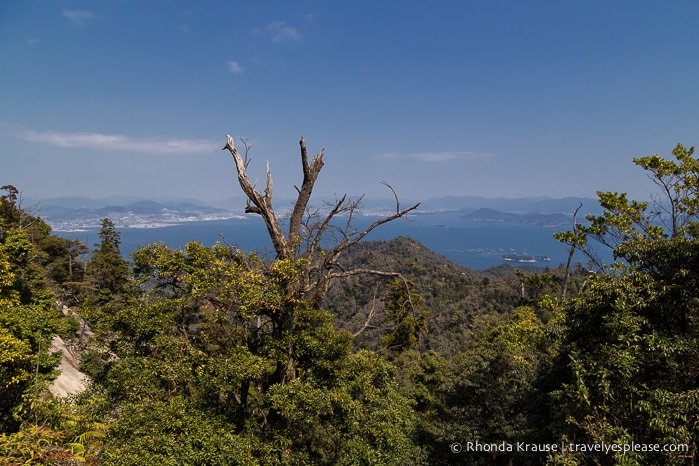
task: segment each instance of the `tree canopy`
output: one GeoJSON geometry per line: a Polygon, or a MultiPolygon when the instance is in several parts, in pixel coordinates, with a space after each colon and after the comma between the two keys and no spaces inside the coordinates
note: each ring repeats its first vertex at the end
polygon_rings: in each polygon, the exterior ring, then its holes
{"type": "Polygon", "coordinates": [[[623,193],[598,193],[603,215],[587,217],[556,238],[589,256],[595,272],[570,262],[557,268],[515,270],[510,265],[479,272],[460,268],[405,237],[382,243],[361,241],[371,229],[409,214],[417,205],[402,209],[396,195],[396,213],[377,219],[366,231],[351,227],[361,202],[341,198],[316,210],[309,201],[323,162],[323,151],[309,160],[303,138],[300,143],[303,181],[289,219],[279,218],[272,207],[272,182],[269,168],[265,192],[258,192],[247,178],[250,144],[241,156],[229,136],[225,147],[232,155],[249,214],[261,216],[275,245],[275,258],[265,258],[222,241],[209,247],[195,241],[178,250],[159,243],[141,246],[128,260],[120,252],[120,234],[109,219],[103,219],[99,240],[88,258],[87,246],[52,236],[50,226],[22,208],[19,190],[7,185],[0,207],[0,464],[177,464],[230,465],[375,464],[379,465],[514,464],[695,464],[699,456],[699,243],[697,237],[697,164],[693,148],[676,147],[671,161],[656,155],[634,159],[660,190],[647,202],[631,200],[623,193]],[[54,399],[46,389],[57,374],[58,356],[48,351],[56,335],[72,342],[82,358],[81,369],[91,377],[89,389],[69,399],[54,399]],[[593,245],[613,248],[616,264],[601,264],[593,245]],[[619,446],[595,452],[594,445],[619,446]],[[77,318],[63,315],[69,304],[77,318]],[[473,452],[472,444],[491,446],[473,452]]]}

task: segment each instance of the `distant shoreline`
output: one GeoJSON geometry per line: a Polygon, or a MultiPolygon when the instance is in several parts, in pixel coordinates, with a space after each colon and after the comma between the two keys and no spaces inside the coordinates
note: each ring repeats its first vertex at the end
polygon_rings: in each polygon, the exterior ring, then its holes
{"type": "MultiPolygon", "coordinates": [[[[383,241],[399,236],[412,237],[433,251],[446,257],[454,262],[473,269],[484,269],[505,264],[540,267],[555,266],[566,262],[569,249],[555,240],[551,234],[564,228],[544,228],[531,225],[494,222],[481,223],[462,220],[452,213],[415,214],[409,221],[397,220],[383,225],[370,234],[366,239],[383,241]],[[510,254],[517,256],[530,256],[536,262],[519,262],[502,259],[510,254]]],[[[246,251],[269,253],[273,258],[273,248],[262,220],[253,218],[248,220],[236,219],[213,221],[165,222],[139,223],[117,228],[121,233],[121,251],[127,257],[141,246],[160,242],[172,248],[184,248],[189,241],[197,241],[207,246],[224,241],[246,251]],[[158,227],[157,224],[167,224],[167,227],[158,227]]],[[[100,228],[76,225],[75,231],[65,232],[57,231],[59,236],[82,241],[93,246],[100,228]]],[[[358,216],[356,227],[359,231],[373,219],[358,216]]],[[[574,260],[583,262],[585,258],[580,255],[574,260]]]]}

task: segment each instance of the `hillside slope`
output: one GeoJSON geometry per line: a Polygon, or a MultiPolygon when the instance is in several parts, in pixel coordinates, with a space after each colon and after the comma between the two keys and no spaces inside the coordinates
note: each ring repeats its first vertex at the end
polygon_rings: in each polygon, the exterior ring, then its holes
{"type": "MultiPolygon", "coordinates": [[[[427,248],[416,240],[408,237],[398,237],[388,241],[374,241],[358,243],[351,248],[341,261],[341,265],[347,269],[356,268],[366,268],[398,272],[416,285],[416,291],[422,296],[431,315],[428,322],[429,332],[423,339],[424,349],[433,349],[443,354],[454,354],[469,341],[471,324],[481,314],[509,312],[521,303],[520,279],[514,271],[518,269],[531,272],[536,271],[552,274],[554,284],[562,275],[562,271],[523,266],[516,268],[508,264],[484,270],[474,270],[456,264],[427,248]]],[[[390,280],[384,277],[363,276],[348,278],[336,283],[328,294],[324,306],[338,317],[337,326],[358,333],[366,324],[369,314],[373,312],[369,325],[357,337],[356,344],[361,347],[376,348],[380,337],[386,329],[385,316],[381,299],[390,280]]]]}

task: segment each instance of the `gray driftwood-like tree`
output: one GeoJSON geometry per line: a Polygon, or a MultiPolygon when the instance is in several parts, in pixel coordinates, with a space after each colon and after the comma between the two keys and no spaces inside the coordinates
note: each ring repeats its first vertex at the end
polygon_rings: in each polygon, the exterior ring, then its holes
{"type": "Polygon", "coordinates": [[[392,187],[384,182],[396,198],[396,211],[391,215],[378,219],[363,230],[357,230],[351,224],[360,207],[362,198],[353,201],[345,195],[333,202],[325,203],[325,209],[310,208],[309,203],[315,183],[324,164],[323,149],[309,160],[305,140],[300,139],[300,151],[303,179],[288,220],[288,231],[284,231],[284,224],[274,210],[272,202],[273,185],[270,167],[268,161],[265,192],[258,191],[247,175],[250,145],[242,139],[245,150],[244,157],[236,148],[232,137],[228,134],[226,144],[222,149],[230,152],[234,160],[240,186],[247,198],[245,212],[260,215],[264,221],[277,256],[277,261],[289,261],[302,266],[299,276],[283,281],[280,292],[284,298],[282,306],[266,313],[272,324],[272,337],[279,341],[288,341],[285,361],[279,360],[272,381],[283,383],[296,378],[295,349],[293,338],[289,338],[295,331],[297,307],[299,303],[309,303],[313,308],[318,309],[332,282],[339,278],[362,274],[382,275],[389,277],[401,277],[397,272],[367,269],[345,270],[338,261],[341,254],[380,225],[405,216],[420,205],[418,204],[402,209],[398,197],[392,187]]]}
{"type": "Polygon", "coordinates": [[[247,197],[245,212],[260,215],[264,221],[278,259],[296,260],[305,259],[307,264],[301,282],[294,284],[296,298],[307,300],[317,309],[334,279],[354,275],[365,274],[398,277],[396,272],[368,269],[344,270],[337,261],[344,251],[382,224],[403,217],[418,207],[419,203],[403,209],[395,191],[387,182],[382,182],[394,195],[396,206],[395,213],[378,219],[362,230],[353,228],[353,220],[361,205],[362,197],[353,200],[344,195],[333,202],[324,202],[326,209],[308,208],[314,186],[324,164],[324,149],[309,159],[304,138],[300,139],[300,155],[303,178],[300,188],[296,186],[297,194],[288,222],[288,231],[284,231],[283,224],[272,206],[273,181],[268,161],[265,192],[258,191],[247,175],[249,149],[253,147],[244,140],[245,155],[241,154],[235,146],[233,138],[228,134],[226,144],[222,150],[228,150],[233,157],[237,171],[240,187],[247,197]]]}

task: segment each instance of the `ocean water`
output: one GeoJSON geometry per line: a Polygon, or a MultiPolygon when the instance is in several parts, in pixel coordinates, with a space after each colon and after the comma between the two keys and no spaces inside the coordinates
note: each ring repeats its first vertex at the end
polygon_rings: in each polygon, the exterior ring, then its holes
{"type": "MultiPolygon", "coordinates": [[[[547,256],[551,261],[538,261],[529,265],[556,267],[567,262],[568,248],[553,238],[553,232],[568,230],[567,226],[550,227],[494,222],[477,222],[462,220],[454,213],[426,213],[410,215],[408,219],[399,219],[379,226],[367,236],[367,240],[387,240],[399,236],[413,237],[430,249],[455,262],[474,269],[482,269],[506,263],[501,257],[506,254],[537,256],[547,256]]],[[[272,246],[262,219],[253,215],[249,218],[200,222],[190,222],[167,227],[149,228],[121,228],[122,252],[127,256],[142,245],[161,242],[172,248],[180,248],[190,241],[198,241],[208,246],[218,241],[235,245],[243,251],[255,251],[272,256],[272,246]]],[[[55,232],[60,236],[81,241],[93,247],[99,241],[98,230],[79,232],[55,232]]],[[[361,230],[374,221],[375,217],[359,217],[355,223],[357,229],[361,230]]],[[[585,263],[585,257],[576,253],[574,260],[585,263]]]]}

